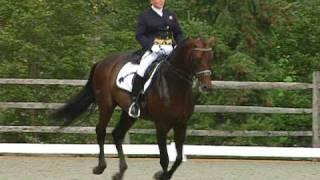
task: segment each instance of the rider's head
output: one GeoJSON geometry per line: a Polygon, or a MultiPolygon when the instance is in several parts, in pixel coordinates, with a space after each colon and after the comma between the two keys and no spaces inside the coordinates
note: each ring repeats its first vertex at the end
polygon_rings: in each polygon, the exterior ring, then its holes
{"type": "Polygon", "coordinates": [[[154,7],[158,9],[162,9],[163,8],[165,4],[165,0],[150,0],[150,2],[154,7]]]}

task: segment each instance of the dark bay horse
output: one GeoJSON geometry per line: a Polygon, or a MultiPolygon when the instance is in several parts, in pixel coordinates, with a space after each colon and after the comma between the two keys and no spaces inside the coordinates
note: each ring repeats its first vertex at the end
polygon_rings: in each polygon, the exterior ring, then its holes
{"type": "MultiPolygon", "coordinates": [[[[192,82],[194,77],[197,77],[199,81],[199,88],[205,91],[211,89],[211,62],[213,58],[213,54],[212,47],[215,39],[211,38],[209,40],[197,39],[186,39],[175,49],[169,59],[162,63],[159,68],[157,76],[145,94],[145,101],[146,105],[142,114],[143,118],[153,121],[155,125],[157,140],[160,152],[160,162],[162,170],[155,174],[153,178],[163,180],[170,179],[175,171],[181,163],[183,156],[182,152],[186,134],[187,121],[193,113],[194,107],[192,99],[192,82]],[[177,155],[176,159],[169,171],[168,169],[169,161],[166,142],[168,131],[173,129],[177,155]]],[[[120,171],[114,175],[112,179],[122,179],[127,166],[122,147],[122,143],[126,133],[134,123],[136,119],[130,118],[127,112],[130,104],[130,94],[116,86],[116,78],[120,69],[128,60],[128,53],[124,53],[108,57],[97,63],[92,67],[88,81],[80,93],[61,108],[54,113],[54,117],[66,120],[64,125],[69,125],[74,119],[87,110],[92,103],[97,103],[99,110],[99,121],[96,127],[97,140],[100,150],[98,164],[93,170],[93,174],[101,174],[106,167],[106,163],[104,155],[104,144],[106,133],[106,128],[116,106],[119,106],[122,110],[121,118],[112,133],[120,161],[120,171]]]]}

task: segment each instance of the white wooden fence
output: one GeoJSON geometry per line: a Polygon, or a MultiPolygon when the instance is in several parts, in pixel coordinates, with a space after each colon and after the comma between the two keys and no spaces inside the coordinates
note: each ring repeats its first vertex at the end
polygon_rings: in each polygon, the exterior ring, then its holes
{"type": "MultiPolygon", "coordinates": [[[[213,89],[251,89],[264,90],[271,89],[294,90],[299,90],[312,89],[313,95],[313,99],[312,108],[296,108],[274,107],[241,106],[209,105],[196,105],[195,112],[210,113],[220,112],[247,113],[265,113],[298,114],[312,114],[312,130],[308,131],[229,131],[207,130],[187,130],[187,136],[311,136],[312,138],[313,151],[320,147],[319,132],[319,124],[320,120],[319,116],[320,92],[319,94],[320,82],[320,72],[315,72],[313,75],[313,83],[298,83],[276,82],[246,82],[224,81],[213,81],[213,89]]],[[[44,126],[0,126],[0,133],[9,132],[21,132],[58,133],[83,133],[88,134],[95,133],[94,127],[68,127],[61,129],[60,127],[44,126]]],[[[0,79],[0,84],[42,85],[60,85],[81,86],[85,84],[87,80],[69,80],[47,79],[0,79]]],[[[0,102],[0,109],[14,108],[25,109],[55,109],[61,106],[61,103],[22,102],[0,102]]],[[[154,134],[156,130],[150,129],[131,129],[128,133],[135,134],[154,134]]],[[[108,128],[106,132],[111,132],[112,128],[108,128]]],[[[319,158],[318,156],[314,156],[312,157],[319,158]]]]}

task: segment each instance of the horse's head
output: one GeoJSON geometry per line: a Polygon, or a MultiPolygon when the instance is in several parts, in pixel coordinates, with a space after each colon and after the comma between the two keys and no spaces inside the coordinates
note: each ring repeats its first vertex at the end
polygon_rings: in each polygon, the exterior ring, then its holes
{"type": "Polygon", "coordinates": [[[192,75],[196,76],[199,82],[199,87],[200,91],[207,91],[211,89],[212,88],[211,79],[211,70],[213,55],[212,45],[214,44],[214,38],[211,38],[207,40],[201,39],[190,39],[186,40],[185,45],[185,63],[189,64],[190,71],[192,75]]]}

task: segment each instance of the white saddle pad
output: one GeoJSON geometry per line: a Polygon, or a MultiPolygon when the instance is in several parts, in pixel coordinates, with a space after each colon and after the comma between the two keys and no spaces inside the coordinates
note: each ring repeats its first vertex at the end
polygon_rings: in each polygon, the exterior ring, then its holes
{"type": "MultiPolygon", "coordinates": [[[[132,80],[134,75],[138,68],[138,65],[136,64],[132,64],[130,61],[123,66],[118,74],[116,81],[116,83],[119,88],[127,91],[130,92],[132,91],[132,80]]],[[[161,62],[157,64],[153,71],[151,75],[148,79],[144,85],[144,89],[143,93],[146,92],[147,89],[151,83],[151,81],[157,69],[161,62]]]]}

